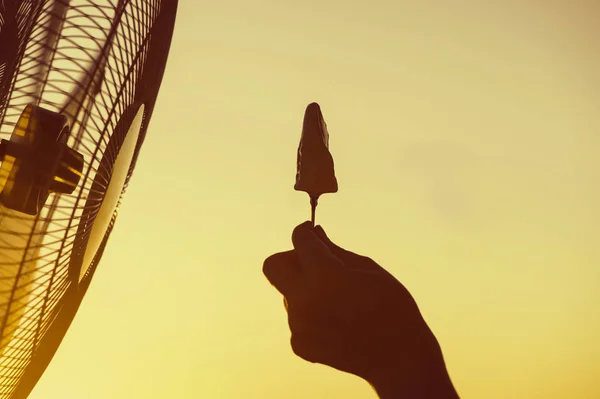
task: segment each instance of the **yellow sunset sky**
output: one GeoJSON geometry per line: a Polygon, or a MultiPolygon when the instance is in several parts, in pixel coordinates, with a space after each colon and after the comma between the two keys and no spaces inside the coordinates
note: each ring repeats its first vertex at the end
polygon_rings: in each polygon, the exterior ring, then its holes
{"type": "Polygon", "coordinates": [[[262,261],[272,253],[290,249],[292,228],[310,217],[308,196],[293,190],[296,155],[304,109],[309,102],[319,102],[329,129],[340,192],[321,197],[316,219],[340,246],[374,258],[409,288],[441,344],[454,385],[463,399],[600,398],[600,3],[596,1],[382,1],[181,1],[164,82],[140,157],[106,252],[81,308],[49,368],[31,394],[31,399],[286,398],[376,398],[370,387],[358,378],[296,358],[289,347],[289,331],[281,297],[262,276],[262,261]]]}

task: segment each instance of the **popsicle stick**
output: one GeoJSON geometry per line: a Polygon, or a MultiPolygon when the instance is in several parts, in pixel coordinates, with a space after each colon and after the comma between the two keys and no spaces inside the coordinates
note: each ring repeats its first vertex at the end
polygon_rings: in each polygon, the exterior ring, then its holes
{"type": "Polygon", "coordinates": [[[318,204],[318,196],[310,196],[311,212],[311,222],[313,227],[315,227],[315,218],[316,208],[318,204]]]}

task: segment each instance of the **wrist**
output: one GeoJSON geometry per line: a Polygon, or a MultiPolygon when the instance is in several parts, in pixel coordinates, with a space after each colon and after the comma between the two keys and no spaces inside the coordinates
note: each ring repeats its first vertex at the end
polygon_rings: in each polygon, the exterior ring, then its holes
{"type": "Polygon", "coordinates": [[[454,388],[445,367],[437,372],[424,373],[420,373],[415,370],[408,370],[392,369],[380,370],[372,374],[367,381],[375,391],[380,399],[460,399],[454,388]]]}

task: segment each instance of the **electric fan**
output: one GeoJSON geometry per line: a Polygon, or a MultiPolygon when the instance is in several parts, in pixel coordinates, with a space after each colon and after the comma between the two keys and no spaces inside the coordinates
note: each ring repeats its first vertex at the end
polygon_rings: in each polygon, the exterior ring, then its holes
{"type": "Polygon", "coordinates": [[[177,5],[175,0],[0,0],[0,359],[0,398],[26,398],[52,358],[74,316],[96,270],[116,218],[120,201],[131,176],[147,130],[163,75],[172,35],[177,5]]]}

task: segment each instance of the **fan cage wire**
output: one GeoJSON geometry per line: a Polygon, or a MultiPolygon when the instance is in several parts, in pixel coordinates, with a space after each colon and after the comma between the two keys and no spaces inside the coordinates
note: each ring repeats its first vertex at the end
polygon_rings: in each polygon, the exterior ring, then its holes
{"type": "Polygon", "coordinates": [[[160,2],[138,0],[70,1],[64,18],[61,32],[56,32],[58,39],[55,49],[47,49],[48,27],[55,1],[46,1],[36,8],[36,1],[23,1],[20,12],[37,21],[26,40],[26,47],[14,79],[12,92],[7,99],[4,115],[0,115],[0,137],[8,139],[22,111],[27,104],[33,103],[58,113],[66,101],[73,103],[73,94],[85,83],[84,92],[89,92],[95,80],[81,78],[93,73],[98,55],[106,64],[98,94],[93,99],[88,96],[76,99],[74,124],[67,144],[84,155],[85,162],[82,180],[73,195],[51,195],[41,213],[34,219],[2,209],[0,216],[0,254],[17,249],[23,254],[21,259],[7,259],[0,255],[0,270],[13,272],[0,273],[0,298],[10,298],[0,304],[0,316],[4,316],[1,341],[3,349],[0,359],[0,398],[9,398],[60,308],[61,300],[74,283],[69,274],[69,265],[73,256],[84,249],[76,246],[76,242],[83,243],[90,230],[85,228],[82,237],[76,237],[83,211],[95,216],[101,201],[87,201],[92,195],[92,181],[104,182],[103,191],[107,187],[112,171],[104,165],[112,165],[117,154],[114,146],[109,146],[109,140],[126,135],[128,126],[118,125],[120,117],[135,101],[138,82],[144,67],[150,35],[159,12],[160,2]],[[53,51],[48,65],[38,65],[48,50],[53,51]],[[108,157],[112,161],[100,166],[102,156],[108,157]],[[40,79],[40,69],[48,72],[40,79]]]}

